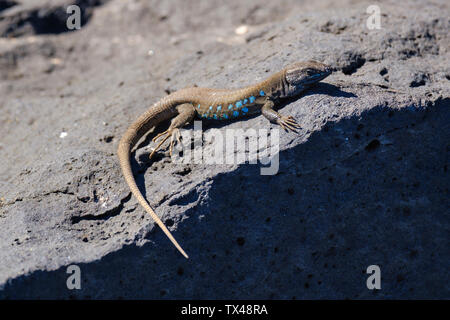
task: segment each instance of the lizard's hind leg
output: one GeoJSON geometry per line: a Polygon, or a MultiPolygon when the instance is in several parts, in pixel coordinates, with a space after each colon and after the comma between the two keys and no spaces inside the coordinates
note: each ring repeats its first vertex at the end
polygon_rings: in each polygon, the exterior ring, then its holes
{"type": "Polygon", "coordinates": [[[154,149],[149,156],[150,160],[156,152],[169,137],[171,137],[169,148],[170,156],[172,156],[173,147],[176,142],[180,143],[180,135],[179,128],[182,128],[194,119],[196,113],[193,104],[186,103],[177,106],[178,115],[172,119],[170,126],[167,130],[155,136],[151,141],[156,142],[160,137],[164,137],[162,139],[154,149]]]}

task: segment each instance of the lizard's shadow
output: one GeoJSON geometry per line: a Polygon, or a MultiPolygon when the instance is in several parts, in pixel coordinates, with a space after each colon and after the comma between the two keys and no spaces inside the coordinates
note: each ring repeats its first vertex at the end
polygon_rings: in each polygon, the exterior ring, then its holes
{"type": "MultiPolygon", "coordinates": [[[[308,90],[306,90],[302,96],[302,97],[316,94],[321,94],[328,95],[334,97],[352,98],[356,98],[358,96],[352,92],[348,92],[341,90],[341,88],[333,84],[323,82],[319,82],[312,87],[308,90]]],[[[295,97],[289,99],[291,102],[297,100],[295,97]]]]}

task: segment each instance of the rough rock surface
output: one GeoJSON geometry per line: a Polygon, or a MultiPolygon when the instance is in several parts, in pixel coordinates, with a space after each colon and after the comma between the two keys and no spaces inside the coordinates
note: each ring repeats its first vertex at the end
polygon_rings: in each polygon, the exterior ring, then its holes
{"type": "MultiPolygon", "coordinates": [[[[450,233],[449,190],[450,112],[450,9],[448,1],[378,1],[381,12],[381,30],[366,28],[368,2],[342,1],[338,7],[330,1],[204,1],[57,1],[7,0],[0,4],[0,298],[198,298],[202,299],[431,298],[450,298],[450,233]],[[115,151],[122,132],[148,107],[168,92],[192,85],[233,88],[256,82],[289,63],[311,58],[331,64],[336,72],[300,98],[287,103],[280,112],[295,116],[303,127],[298,135],[280,132],[280,167],[277,176],[260,176],[260,165],[175,164],[162,154],[155,162],[148,161],[149,148],[142,145],[135,154],[134,168],[139,187],[192,258],[184,260],[131,195],[121,175],[115,151]],[[70,33],[65,29],[65,7],[76,2],[82,9],[82,29],[70,33]],[[82,290],[67,290],[67,266],[77,264],[82,270],[82,290]],[[367,266],[378,265],[381,269],[381,290],[367,290],[367,266]]],[[[220,124],[219,130],[273,127],[261,115],[241,122],[220,124]]],[[[215,126],[205,122],[202,127],[208,132],[215,126]]]]}

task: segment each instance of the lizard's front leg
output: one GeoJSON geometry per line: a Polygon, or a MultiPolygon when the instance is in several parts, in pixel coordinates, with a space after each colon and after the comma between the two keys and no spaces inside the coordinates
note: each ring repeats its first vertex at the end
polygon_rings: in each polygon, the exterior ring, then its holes
{"type": "Polygon", "coordinates": [[[169,128],[165,131],[155,136],[151,141],[156,142],[160,137],[164,137],[163,138],[151,153],[149,157],[152,158],[155,153],[168,138],[171,137],[169,148],[170,156],[172,156],[173,147],[176,141],[180,143],[180,135],[179,128],[183,127],[193,120],[195,116],[195,109],[193,105],[188,103],[186,103],[177,106],[178,115],[172,119],[169,128]]]}
{"type": "Polygon", "coordinates": [[[268,100],[263,106],[261,110],[264,117],[268,119],[271,123],[275,123],[280,125],[284,130],[288,131],[290,130],[294,132],[298,132],[296,130],[300,128],[300,126],[292,116],[283,116],[273,109],[274,105],[274,101],[268,100]]]}

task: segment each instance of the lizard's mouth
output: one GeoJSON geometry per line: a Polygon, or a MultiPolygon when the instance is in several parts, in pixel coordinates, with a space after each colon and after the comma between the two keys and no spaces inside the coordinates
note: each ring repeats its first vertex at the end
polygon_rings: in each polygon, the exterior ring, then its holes
{"type": "Polygon", "coordinates": [[[308,78],[304,80],[303,85],[307,85],[315,83],[324,79],[329,76],[332,72],[331,68],[326,68],[323,72],[317,73],[308,77],[308,78]]]}

